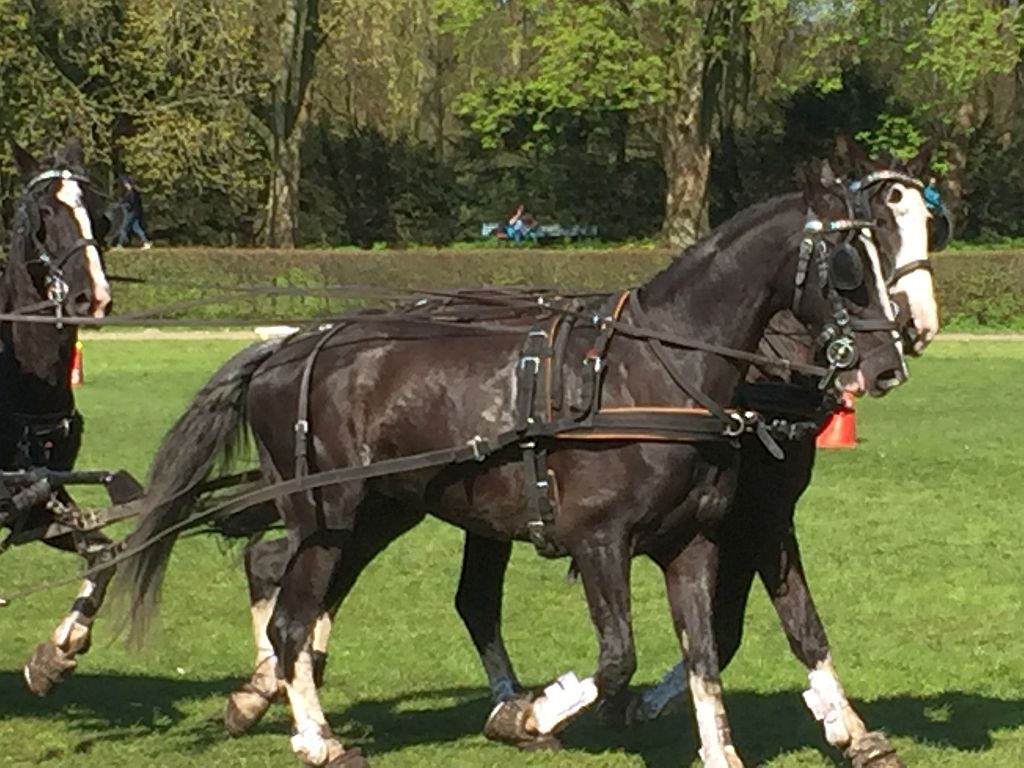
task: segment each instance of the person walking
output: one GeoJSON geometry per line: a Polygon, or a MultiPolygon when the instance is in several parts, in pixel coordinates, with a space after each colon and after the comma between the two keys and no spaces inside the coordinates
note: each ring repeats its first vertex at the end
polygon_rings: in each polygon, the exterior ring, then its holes
{"type": "Polygon", "coordinates": [[[123,247],[127,246],[133,234],[139,238],[142,249],[149,249],[152,245],[143,228],[143,208],[141,194],[135,185],[134,181],[130,176],[124,175],[119,178],[123,191],[122,203],[123,213],[123,220],[118,235],[117,244],[123,247]]]}

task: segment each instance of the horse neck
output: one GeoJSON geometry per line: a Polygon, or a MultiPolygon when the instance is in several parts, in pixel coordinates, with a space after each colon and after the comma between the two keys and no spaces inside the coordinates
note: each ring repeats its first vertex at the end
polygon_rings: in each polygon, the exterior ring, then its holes
{"type": "MultiPolygon", "coordinates": [[[[3,321],[0,325],[0,411],[36,416],[69,414],[74,408],[74,398],[70,383],[68,372],[72,351],[77,340],[77,327],[58,328],[49,324],[18,324],[3,321]]],[[[18,309],[7,299],[15,294],[8,275],[5,275],[2,284],[4,312],[18,309]]]]}
{"type": "MultiPolygon", "coordinates": [[[[652,324],[662,330],[748,352],[756,349],[772,316],[792,301],[797,256],[806,214],[806,205],[800,195],[786,195],[749,208],[737,215],[673,260],[672,264],[641,287],[640,298],[652,324]]],[[[746,365],[727,361],[718,356],[687,352],[690,367],[696,365],[693,355],[700,355],[704,379],[715,379],[727,390],[746,372],[746,365]]]]}

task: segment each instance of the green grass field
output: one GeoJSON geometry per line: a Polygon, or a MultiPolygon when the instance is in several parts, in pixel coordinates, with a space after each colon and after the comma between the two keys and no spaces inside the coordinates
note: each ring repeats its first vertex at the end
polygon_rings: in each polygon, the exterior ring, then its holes
{"type": "MultiPolygon", "coordinates": [[[[913,368],[913,380],[891,397],[858,406],[859,448],[819,454],[818,471],[798,516],[809,576],[830,634],[840,676],[869,725],[889,732],[910,766],[1024,766],[1024,581],[1021,567],[1024,482],[1023,417],[1020,402],[1024,344],[939,342],[913,368]]],[[[239,551],[205,538],[180,541],[171,565],[161,620],[147,649],[133,653],[111,640],[111,621],[99,621],[97,641],[73,677],[48,700],[36,700],[22,685],[19,666],[35,644],[47,636],[74,594],[71,586],[0,608],[0,764],[66,766],[261,766],[297,764],[288,750],[288,712],[276,708],[253,735],[228,740],[220,725],[223,697],[251,670],[248,614],[239,551]]],[[[489,708],[485,682],[470,643],[451,606],[461,550],[460,533],[430,521],[400,541],[369,568],[336,621],[323,703],[332,723],[348,742],[360,744],[378,766],[681,766],[694,762],[696,751],[689,712],[629,732],[608,732],[590,714],[566,731],[561,753],[525,754],[487,742],[479,733],[489,708]]],[[[159,438],[207,375],[243,342],[95,342],[85,347],[87,384],[79,392],[88,427],[80,466],[123,466],[142,476],[159,438]]],[[[791,767],[840,765],[798,695],[806,681],[761,593],[754,595],[744,647],[724,678],[736,745],[749,766],[791,767]]],[[[597,649],[579,587],[563,584],[565,562],[542,562],[524,544],[513,557],[506,599],[506,638],[522,678],[537,685],[569,669],[590,674],[597,649]]],[[[636,682],[652,681],[679,657],[658,572],[647,562],[635,561],[633,594],[640,667],[636,682]]],[[[33,544],[0,557],[0,595],[73,571],[76,559],[33,544]]]]}

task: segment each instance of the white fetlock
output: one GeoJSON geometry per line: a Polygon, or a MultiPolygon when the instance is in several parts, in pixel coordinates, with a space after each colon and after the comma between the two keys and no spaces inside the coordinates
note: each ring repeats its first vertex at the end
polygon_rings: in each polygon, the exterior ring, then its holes
{"type": "Polygon", "coordinates": [[[71,655],[75,654],[87,644],[90,627],[80,623],[72,617],[68,617],[55,631],[51,639],[55,645],[71,655]]]}
{"type": "Polygon", "coordinates": [[[834,746],[845,747],[851,742],[852,736],[847,727],[844,714],[850,707],[840,684],[830,669],[816,669],[809,673],[810,688],[803,692],[804,701],[816,719],[823,723],[827,741],[834,746]]]}
{"type": "Polygon", "coordinates": [[[704,748],[699,749],[698,753],[704,768],[744,768],[744,765],[735,748],[731,743],[722,747],[720,753],[710,760],[706,756],[706,752],[704,748]]]}
{"type": "Polygon", "coordinates": [[[532,703],[530,717],[532,726],[542,735],[548,735],[554,732],[557,727],[598,699],[598,691],[592,676],[580,681],[574,673],[570,672],[563,675],[545,689],[543,694],[532,703]]]}
{"type": "Polygon", "coordinates": [[[323,737],[321,724],[312,721],[308,721],[296,729],[296,733],[291,738],[291,748],[296,755],[309,765],[318,766],[324,765],[327,761],[329,756],[329,749],[328,740],[323,737]]]}

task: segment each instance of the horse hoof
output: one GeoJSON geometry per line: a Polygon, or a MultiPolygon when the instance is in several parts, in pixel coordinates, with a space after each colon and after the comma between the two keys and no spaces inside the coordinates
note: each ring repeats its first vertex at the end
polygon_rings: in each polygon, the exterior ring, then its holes
{"type": "Polygon", "coordinates": [[[77,665],[73,657],[69,655],[51,641],[46,641],[37,647],[26,663],[23,669],[24,678],[30,691],[41,697],[46,695],[69,674],[77,665]]]}
{"type": "Polygon", "coordinates": [[[353,747],[346,750],[339,756],[326,763],[325,768],[370,768],[370,763],[358,747],[353,747]]]}
{"type": "Polygon", "coordinates": [[[248,682],[239,690],[229,695],[224,716],[224,726],[230,736],[237,737],[244,734],[260,721],[269,708],[274,698],[274,694],[268,695],[248,682]]]}
{"type": "Polygon", "coordinates": [[[526,719],[530,712],[533,696],[529,694],[520,694],[499,703],[492,711],[484,727],[484,735],[489,739],[513,745],[524,751],[545,750],[556,750],[561,748],[561,744],[556,737],[536,733],[527,729],[525,725],[526,719]]]}
{"type": "Polygon", "coordinates": [[[858,738],[846,749],[845,754],[851,764],[852,768],[906,768],[904,763],[896,753],[895,749],[881,732],[873,731],[858,738]]]}

